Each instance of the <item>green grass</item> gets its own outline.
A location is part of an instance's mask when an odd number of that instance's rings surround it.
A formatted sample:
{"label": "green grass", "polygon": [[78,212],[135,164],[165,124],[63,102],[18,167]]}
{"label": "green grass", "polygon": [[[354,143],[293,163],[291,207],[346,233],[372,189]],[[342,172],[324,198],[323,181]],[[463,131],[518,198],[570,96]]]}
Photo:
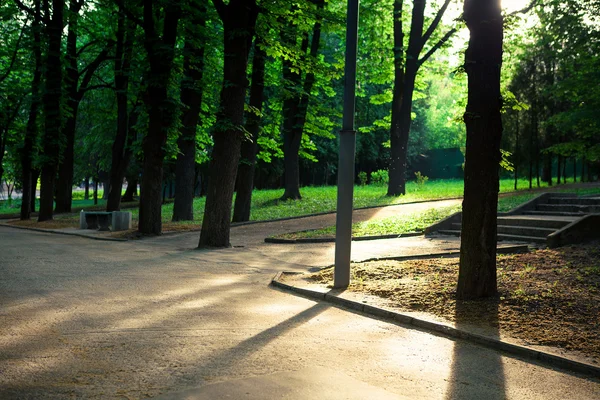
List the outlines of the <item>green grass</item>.
{"label": "green grass", "polygon": [[[334,185],[325,187],[305,187],[300,190],[304,199],[293,201],[280,201],[279,199],[283,193],[283,189],[271,190],[256,190],[253,194],[251,220],[268,220],[326,212],[331,212],[336,209],[337,189]],[[395,197],[386,196],[387,186],[381,185],[355,186],[354,195],[354,208],[360,208],[374,206],[381,206],[439,199],[461,197],[463,193],[463,180],[434,180],[420,186],[414,181],[407,182],[406,195]],[[196,198],[194,204],[195,224],[201,223],[204,211],[205,198]],[[0,202],[0,214],[13,214],[19,212],[20,201],[15,199],[10,207],[4,202]],[[82,207],[91,205],[93,200],[82,200],[83,192],[78,190],[74,195],[73,210],[77,211]],[[537,194],[531,193],[524,193],[498,211],[506,211]],[[173,203],[163,204],[162,217],[164,222],[168,222],[172,219]],[[513,179],[505,179],[500,181],[500,192],[513,192],[514,183]],[[522,190],[528,190],[528,181],[523,179],[518,182],[518,187]],[[134,219],[138,218],[138,209],[131,209]],[[105,204],[99,200],[100,205]]]}
{"label": "green grass", "polygon": [[[435,209],[413,213],[354,223],[352,227],[353,236],[357,237],[362,236],[368,236],[398,234],[423,231],[427,227],[461,210],[461,205]],[[540,193],[527,193],[512,196],[499,198],[498,207],[498,212],[507,212],[537,196]],[[285,234],[277,237],[288,239],[330,237],[335,235],[335,225],[321,229],[297,232]],[[582,195],[600,193],[600,188],[598,189],[571,189],[564,190]]]}
{"label": "green grass", "polygon": [[[353,237],[367,236],[401,234],[411,232],[420,232],[430,225],[459,211],[461,206],[456,206],[440,208],[407,214],[361,222],[354,223],[352,227]],[[331,226],[322,229],[305,231],[286,234],[277,237],[288,239],[330,237],[335,236],[335,226]]]}

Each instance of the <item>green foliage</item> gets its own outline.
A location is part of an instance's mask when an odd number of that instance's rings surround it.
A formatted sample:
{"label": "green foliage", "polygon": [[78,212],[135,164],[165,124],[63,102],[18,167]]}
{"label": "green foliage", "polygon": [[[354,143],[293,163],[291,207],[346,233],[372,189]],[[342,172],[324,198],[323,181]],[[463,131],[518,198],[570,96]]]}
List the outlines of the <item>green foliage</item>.
{"label": "green foliage", "polygon": [[416,182],[419,187],[421,187],[425,185],[429,179],[429,177],[422,175],[420,171],[417,171],[414,173],[416,178]]}
{"label": "green foliage", "polygon": [[387,170],[380,170],[373,172],[371,175],[371,180],[372,184],[377,185],[387,185],[389,181],[389,175]]}
{"label": "green foliage", "polygon": [[365,171],[361,171],[358,175],[359,184],[362,186],[366,185],[367,184],[368,176],[366,172]]}

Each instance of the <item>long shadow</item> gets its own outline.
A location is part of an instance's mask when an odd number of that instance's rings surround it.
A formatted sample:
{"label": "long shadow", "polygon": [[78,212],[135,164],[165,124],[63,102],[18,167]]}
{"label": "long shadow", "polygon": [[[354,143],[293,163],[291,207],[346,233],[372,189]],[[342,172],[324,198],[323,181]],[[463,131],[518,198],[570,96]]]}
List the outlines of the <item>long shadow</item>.
{"label": "long shadow", "polygon": [[[446,400],[457,399],[474,399],[498,400],[506,398],[505,376],[501,354],[496,351],[473,345],[457,340],[454,344],[453,356],[449,386],[445,396]],[[469,302],[457,302],[455,314],[457,329],[466,328],[469,320],[472,320],[474,310],[469,306]],[[488,333],[495,337],[499,337],[498,311],[499,301],[489,305],[488,311],[490,326],[495,327],[494,331]]]}
{"label": "long shadow", "polygon": [[254,353],[259,351],[273,341],[296,328],[316,317],[331,307],[331,305],[324,303],[317,303],[311,307],[281,322],[276,325],[261,332],[218,354],[208,362],[197,366],[194,371],[188,371],[188,375],[205,375],[210,373],[210,371],[220,371],[220,375],[223,375],[223,370],[235,365],[241,362]]}

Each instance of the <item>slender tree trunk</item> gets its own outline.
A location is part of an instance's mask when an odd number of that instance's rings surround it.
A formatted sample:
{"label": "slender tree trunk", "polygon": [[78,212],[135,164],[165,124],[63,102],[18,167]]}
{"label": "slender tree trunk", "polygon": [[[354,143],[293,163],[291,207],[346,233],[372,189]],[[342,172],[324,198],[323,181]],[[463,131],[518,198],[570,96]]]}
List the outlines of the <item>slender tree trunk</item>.
{"label": "slender tree trunk", "polygon": [[470,31],[470,41],[465,57],[465,66],[468,76],[468,101],[465,119],[467,134],[465,173],[465,185],[462,221],[460,261],[457,295],[457,299],[472,299],[497,295],[496,260],[497,226],[497,211],[499,184],[500,145],[502,134],[500,78],[502,61],[503,21],[499,0],[465,0],[463,16]]}
{"label": "slender tree trunk", "polygon": [[86,175],[84,183],[85,187],[84,198],[85,200],[89,200],[89,193],[90,181],[90,177]]}
{"label": "slender tree trunk", "polygon": [[120,211],[122,185],[125,174],[128,167],[131,155],[131,150],[126,146],[132,142],[132,133],[130,127],[130,114],[128,109],[129,87],[129,77],[131,69],[131,63],[133,48],[133,38],[135,34],[135,25],[133,21],[127,20],[124,9],[120,5],[119,10],[117,29],[117,38],[114,71],[117,107],[117,125],[116,134],[112,148],[112,157],[110,173],[110,189],[107,200],[107,211]]}
{"label": "slender tree trunk", "polygon": [[138,195],[137,194],[137,187],[138,183],[137,178],[135,175],[131,175],[127,177],[127,187],[125,192],[122,197],[121,202],[130,202],[134,201],[134,196]]}
{"label": "slender tree trunk", "polygon": [[573,159],[573,182],[576,183],[577,181],[577,159],[575,156]]}
{"label": "slender tree trunk", "polygon": [[210,175],[205,210],[199,243],[199,247],[230,247],[230,225],[232,201],[243,133],[240,128],[243,123],[245,95],[247,82],[246,73],[249,52],[253,37],[258,10],[255,0],[232,0],[226,5],[220,0],[214,0],[215,5],[223,22],[224,30],[224,77],[220,100],[220,110],[217,115],[216,128],[213,135],[214,145],[210,167]]}
{"label": "slender tree trunk", "polygon": [[154,21],[155,13],[152,0],[144,0],[144,18],[145,44],[149,61],[150,69],[147,81],[148,85],[147,94],[145,99],[148,115],[148,125],[147,134],[143,143],[144,159],[139,213],[139,232],[146,234],[159,235],[162,230],[161,210],[162,204],[162,190],[163,166],[168,129],[173,125],[176,112],[173,102],[169,101],[168,90],[168,84],[171,75],[175,44],[177,36],[177,28],[181,11],[179,3],[175,2],[171,3],[166,7],[162,39],[159,35]]}
{"label": "slender tree trunk", "polygon": [[38,217],[38,221],[52,220],[53,216],[53,200],[56,176],[60,155],[61,130],[62,116],[61,110],[62,88],[62,73],[61,50],[63,23],[64,0],[52,0],[52,17],[46,25],[46,36],[48,40],[48,47],[46,60],[45,89],[43,99],[45,122],[45,126],[42,151],[44,161],[41,168],[40,207]]}
{"label": "slender tree trunk", "polygon": [[98,180],[96,177],[94,180],[94,184],[93,197],[94,205],[97,205],[98,203]]}
{"label": "slender tree trunk", "polygon": [[31,96],[32,98],[25,135],[23,147],[21,151],[22,185],[22,200],[20,214],[20,220],[29,220],[31,217],[31,213],[35,208],[35,202],[36,188],[33,182],[33,169],[34,147],[38,134],[38,119],[40,104],[40,93],[42,73],[42,56],[41,51],[40,0],[34,1],[35,16],[32,24],[33,38],[33,50],[35,62],[35,67],[31,87],[32,92]]}
{"label": "slender tree trunk", "polygon": [[177,156],[175,176],[175,197],[172,221],[193,220],[193,210],[196,146],[196,128],[199,123],[203,92],[202,86],[205,46],[203,42],[199,45],[197,35],[192,36],[194,32],[202,31],[206,25],[206,8],[203,3],[189,23],[184,48],[184,77],[181,84],[181,100],[183,107],[181,118],[181,128],[178,143],[179,152]]}
{"label": "slender tree trunk", "polygon": [[264,88],[265,65],[266,53],[262,47],[262,43],[258,37],[255,41],[252,68],[251,86],[249,104],[252,110],[246,113],[246,129],[251,136],[250,140],[246,140],[242,143],[241,150],[241,160],[238,167],[236,187],[236,195],[232,222],[244,222],[250,220],[252,194],[258,147],[257,141],[259,136]]}
{"label": "slender tree trunk", "polygon": [[557,158],[557,185],[560,185],[561,183],[561,175],[562,158],[563,160],[562,156],[558,155]]}
{"label": "slender tree trunk", "polygon": [[400,172],[399,170],[402,158],[401,144],[402,128],[401,115],[403,100],[405,76],[404,61],[404,39],[402,19],[403,4],[403,0],[394,0],[394,19],[393,23],[394,39],[394,81],[392,105],[391,116],[391,128],[390,132],[391,156],[389,171],[390,179],[390,183],[388,183],[388,195],[393,196],[402,194],[401,185]]}
{"label": "slender tree trunk", "polygon": [[519,154],[519,133],[520,128],[519,121],[519,113],[517,110],[516,116],[516,120],[515,143],[515,147],[514,152],[515,156],[514,171],[514,190],[517,191],[518,189],[518,176]]}

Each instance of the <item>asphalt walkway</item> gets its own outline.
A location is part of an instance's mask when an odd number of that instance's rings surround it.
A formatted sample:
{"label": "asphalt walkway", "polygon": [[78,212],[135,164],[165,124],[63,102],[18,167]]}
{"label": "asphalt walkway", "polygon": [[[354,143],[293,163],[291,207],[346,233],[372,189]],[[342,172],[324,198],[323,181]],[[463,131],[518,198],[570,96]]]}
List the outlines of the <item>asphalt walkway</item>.
{"label": "asphalt walkway", "polygon": [[[196,250],[198,232],[127,242],[107,242],[0,227],[0,399],[52,398],[146,398],[150,397],[211,399],[404,398],[419,399],[600,399],[600,382],[505,355],[472,344],[389,323],[269,288],[269,280],[280,270],[304,272],[312,267],[332,264],[333,245],[269,245],[258,240],[264,231],[275,233],[291,228],[283,222],[242,226],[232,229],[232,245],[241,247],[217,250]],[[403,239],[353,243],[353,259],[367,257],[378,246],[403,252],[423,247],[423,241],[400,247]]]}

